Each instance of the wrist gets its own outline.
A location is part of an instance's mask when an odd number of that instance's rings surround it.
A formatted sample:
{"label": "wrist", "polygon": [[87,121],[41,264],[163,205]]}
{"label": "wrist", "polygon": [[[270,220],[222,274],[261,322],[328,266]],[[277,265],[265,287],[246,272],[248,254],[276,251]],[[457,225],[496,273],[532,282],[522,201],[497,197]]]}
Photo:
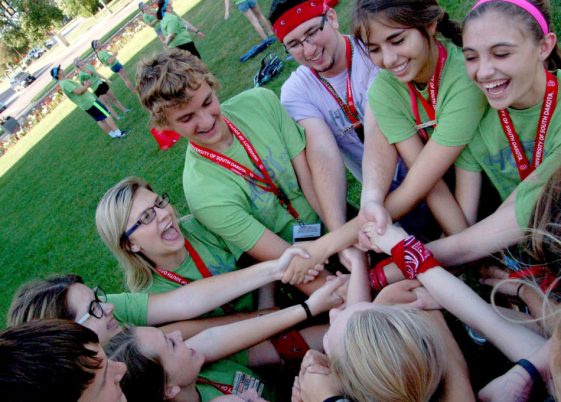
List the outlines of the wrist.
{"label": "wrist", "polygon": [[313,318],[314,314],[313,314],[309,305],[309,301],[305,301],[301,303],[300,304],[300,305],[304,310],[306,314],[306,319],[308,320]]}

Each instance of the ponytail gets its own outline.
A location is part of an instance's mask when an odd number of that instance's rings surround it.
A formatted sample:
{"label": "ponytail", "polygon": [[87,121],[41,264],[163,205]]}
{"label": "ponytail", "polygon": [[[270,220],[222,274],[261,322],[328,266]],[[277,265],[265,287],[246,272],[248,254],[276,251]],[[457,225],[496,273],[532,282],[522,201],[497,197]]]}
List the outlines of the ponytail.
{"label": "ponytail", "polygon": [[450,39],[457,47],[462,47],[462,42],[461,27],[459,22],[450,19],[448,13],[444,12],[441,19],[437,24],[437,30],[440,34],[446,38]]}

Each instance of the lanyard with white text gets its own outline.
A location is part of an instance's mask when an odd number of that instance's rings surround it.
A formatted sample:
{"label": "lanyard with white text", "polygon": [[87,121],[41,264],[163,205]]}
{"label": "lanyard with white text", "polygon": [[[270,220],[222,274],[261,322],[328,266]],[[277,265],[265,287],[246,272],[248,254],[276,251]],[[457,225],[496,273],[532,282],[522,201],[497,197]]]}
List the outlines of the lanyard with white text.
{"label": "lanyard with white text", "polygon": [[330,83],[315,70],[311,69],[312,72],[329,93],[335,100],[341,109],[345,114],[353,126],[362,143],[364,140],[364,135],[361,121],[360,121],[358,112],[356,108],[352,91],[351,79],[352,69],[353,46],[350,40],[347,36],[344,36],[346,47],[346,65],[347,69],[346,86],[346,90],[347,104],[342,100]]}
{"label": "lanyard with white text", "polygon": [[[194,262],[198,270],[203,278],[208,278],[212,276],[212,273],[208,269],[203,261],[197,252],[187,239],[185,239],[185,246],[191,258]],[[183,286],[189,284],[191,281],[180,275],[172,271],[164,270],[160,268],[156,267],[155,272],[162,277]]]}
{"label": "lanyard with white text", "polygon": [[[442,74],[447,58],[447,52],[445,47],[441,43],[437,41],[438,54],[438,58],[435,72],[428,82],[428,88],[429,102],[419,92],[411,82],[407,83],[409,91],[412,109],[417,126],[416,127],[420,135],[424,141],[428,141],[428,135],[425,130],[426,127],[436,126],[436,107],[438,92]],[[429,121],[425,123],[421,122],[417,100],[419,99],[428,116]]]}
{"label": "lanyard with white text", "polygon": [[533,157],[533,163],[530,165],[523,148],[518,135],[507,110],[503,109],[498,111],[500,121],[504,132],[506,136],[516,163],[521,180],[523,180],[541,164],[544,152],[544,146],[548,128],[556,107],[558,92],[558,82],[556,77],[550,72],[546,70],[546,87],[536,133]]}
{"label": "lanyard with white text", "polygon": [[272,180],[263,162],[250,142],[237,127],[224,116],[222,116],[230,131],[238,140],[253,163],[261,173],[262,177],[256,174],[246,167],[240,164],[234,160],[224,155],[191,142],[190,144],[195,151],[201,156],[238,175],[250,183],[266,191],[274,194],[282,206],[292,215],[295,220],[299,219],[298,213],[283,190],[276,185]]}
{"label": "lanyard with white text", "polygon": [[233,393],[233,386],[216,382],[200,377],[198,377],[196,382],[199,384],[203,384],[212,386],[224,394],[229,395]]}

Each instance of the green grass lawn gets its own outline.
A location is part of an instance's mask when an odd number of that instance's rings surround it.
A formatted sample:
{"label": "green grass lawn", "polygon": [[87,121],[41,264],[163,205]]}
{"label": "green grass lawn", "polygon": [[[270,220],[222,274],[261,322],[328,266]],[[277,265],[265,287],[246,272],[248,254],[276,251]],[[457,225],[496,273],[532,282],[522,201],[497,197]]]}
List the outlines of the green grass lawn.
{"label": "green grass lawn", "polygon": [[[2,206],[0,229],[0,281],[2,288],[0,295],[0,316],[4,317],[14,291],[25,281],[55,273],[81,273],[89,285],[100,285],[109,292],[122,290],[122,276],[115,261],[96,234],[94,218],[96,204],[106,190],[125,176],[134,175],[143,177],[153,184],[156,191],[168,191],[179,213],[184,215],[187,211],[182,190],[181,180],[186,142],[181,140],[172,150],[160,151],[149,133],[149,119],[136,97],[128,91],[118,76],[112,75],[112,87],[117,95],[125,104],[133,109],[119,125],[133,132],[123,140],[109,140],[86,114],[66,101],[38,125],[0,160],[0,202]],[[260,57],[241,64],[237,59],[260,40],[244,17],[233,7],[229,21],[223,21],[223,1],[199,1],[190,0],[176,3],[177,10],[206,33],[206,38],[195,40],[204,60],[222,83],[218,96],[224,100],[241,91],[252,87],[252,78],[258,68]],[[119,59],[124,62],[129,76],[135,76],[136,65],[141,57],[161,50],[161,45],[151,28],[145,28],[119,53]],[[348,31],[351,1],[343,1],[337,8],[343,31]],[[297,64],[289,61],[280,77],[268,86],[278,93],[282,83]],[[442,2],[453,11],[453,15],[462,15],[465,8],[459,0]],[[361,185],[352,183],[349,197],[357,203]],[[271,49],[283,57],[285,51],[277,42]],[[268,11],[272,0],[261,0],[263,10]]]}

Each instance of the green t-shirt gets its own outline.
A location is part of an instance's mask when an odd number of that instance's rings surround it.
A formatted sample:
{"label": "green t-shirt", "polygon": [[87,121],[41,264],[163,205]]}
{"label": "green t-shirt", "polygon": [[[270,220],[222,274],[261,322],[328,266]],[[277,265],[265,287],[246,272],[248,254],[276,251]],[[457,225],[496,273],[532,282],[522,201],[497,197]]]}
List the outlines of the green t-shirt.
{"label": "green t-shirt", "polygon": [[[181,222],[182,229],[186,237],[197,252],[211,273],[217,275],[236,270],[236,256],[230,253],[223,241],[215,236],[207,230],[194,218],[189,218]],[[153,275],[153,282],[152,286],[137,293],[125,293],[109,295],[108,300],[115,305],[114,316],[120,322],[143,326],[147,325],[148,307],[148,294],[169,292],[182,286],[157,275]],[[188,256],[184,262],[174,271],[185,278],[192,281],[202,279],[202,275],[198,270],[193,260]],[[229,307],[238,312],[255,310],[252,292],[230,302]],[[218,308],[203,316],[223,316],[224,312],[223,308]]]}
{"label": "green t-shirt", "polygon": [[[469,171],[484,171],[504,201],[517,187],[521,182],[516,163],[512,154],[509,143],[502,128],[497,111],[489,108],[481,121],[473,139],[468,146],[460,155],[456,162],[456,166]],[[542,102],[530,108],[521,110],[508,108],[509,113],[527,158],[532,163],[537,125],[542,106]],[[558,156],[561,143],[561,112],[557,109],[551,120],[544,147],[543,166],[538,167],[538,172],[543,171],[543,179],[538,181],[542,186],[549,177],[548,174],[553,172],[557,163],[561,164],[561,161]],[[535,184],[521,185],[517,192],[517,206],[516,211],[518,224],[523,228],[527,226],[539,189]],[[518,200],[535,200],[526,204],[518,203]],[[561,76],[561,69],[556,74],[559,80]],[[520,193],[526,191],[533,193],[526,195]],[[546,165],[549,158],[555,159]],[[558,95],[558,105],[559,101],[561,95]]]}
{"label": "green t-shirt", "polygon": [[[221,360],[211,364],[203,366],[203,368],[199,375],[199,377],[215,383],[233,386],[235,375],[237,371],[241,371],[255,378],[260,379],[257,375],[250,370],[242,363],[231,357],[230,358]],[[209,384],[203,384],[199,382],[196,384],[196,388],[199,393],[201,398],[201,402],[208,402],[213,399],[225,395],[214,386]],[[265,386],[263,395],[267,400],[271,401],[271,394]]]}
{"label": "green t-shirt", "polygon": [[90,80],[91,84],[90,89],[95,92],[99,86],[102,82],[101,78],[97,72],[94,67],[88,64],[86,68],[90,71],[88,72],[81,70],[80,69],[78,76],[80,83],[83,85],[86,80]]}
{"label": "green t-shirt", "polygon": [[108,62],[110,61],[108,60],[114,56],[108,52],[104,50],[101,50],[97,52],[97,56],[101,63],[109,67],[112,67],[118,63],[119,63],[117,59],[115,58],[113,63]]}
{"label": "green t-shirt", "polygon": [[[442,75],[437,97],[436,112],[437,126],[433,129],[428,127],[427,132],[436,143],[445,146],[459,146],[469,143],[483,114],[487,108],[487,102],[485,96],[473,83],[467,75],[461,49],[448,40],[443,40],[448,56]],[[401,82],[389,71],[383,70],[377,75],[368,92],[369,102],[378,125],[391,144],[403,141],[417,134],[416,123],[412,109],[410,95],[407,85]],[[417,101],[421,122],[427,122],[429,119],[420,101]],[[419,92],[428,100],[428,86]]]}
{"label": "green t-shirt", "polygon": [[73,92],[76,89],[82,86],[78,83],[69,79],[64,79],[59,81],[59,85],[64,94],[82,110],[87,110],[91,108],[96,100],[95,95],[88,91],[78,95]]}
{"label": "green t-shirt", "polygon": [[[276,196],[248,182],[243,178],[199,155],[189,146],[187,150],[183,179],[184,192],[191,212],[204,226],[223,239],[234,254],[251,249],[262,236],[266,228],[277,234],[288,242],[292,242],[292,227],[297,223],[290,213],[282,207]],[[285,192],[304,223],[315,223],[320,220],[302,193],[291,160],[305,150],[305,131],[295,123],[281,105],[276,95],[269,90],[259,88],[245,91],[223,103],[222,112],[248,138],[265,165],[273,181]],[[238,140],[234,139],[233,144],[223,153],[260,175]]]}
{"label": "green t-shirt", "polygon": [[193,41],[190,33],[185,27],[182,19],[176,15],[171,13],[165,13],[161,22],[161,29],[163,34],[166,39],[170,33],[175,35],[173,39],[169,44],[170,49]]}
{"label": "green t-shirt", "polygon": [[[144,12],[143,15],[143,21],[147,24],[149,25],[156,30],[160,29],[161,24],[159,20],[153,15],[146,12]],[[155,25],[154,22],[157,22]]]}
{"label": "green t-shirt", "polygon": [[536,170],[537,177],[533,179],[529,178],[525,180],[518,185],[515,201],[515,207],[517,223],[523,229],[529,228],[530,220],[532,215],[538,198],[547,182],[556,170],[561,167],[561,148],[558,148],[548,155],[548,157]]}

